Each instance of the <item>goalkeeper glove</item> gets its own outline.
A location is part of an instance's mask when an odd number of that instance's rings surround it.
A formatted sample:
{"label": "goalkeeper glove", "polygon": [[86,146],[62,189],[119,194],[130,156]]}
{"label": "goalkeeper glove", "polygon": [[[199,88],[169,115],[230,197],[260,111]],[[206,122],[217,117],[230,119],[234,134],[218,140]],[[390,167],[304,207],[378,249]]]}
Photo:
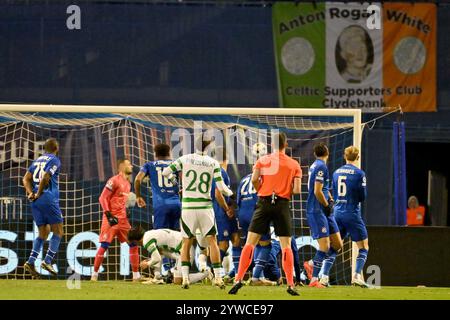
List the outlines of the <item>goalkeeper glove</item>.
{"label": "goalkeeper glove", "polygon": [[118,224],[119,223],[117,217],[113,216],[110,211],[106,211],[105,214],[107,218],[108,222],[111,227]]}
{"label": "goalkeeper glove", "polygon": [[333,199],[329,199],[328,204],[328,206],[324,207],[323,212],[324,210],[324,212],[327,217],[331,215],[333,213],[334,201]]}

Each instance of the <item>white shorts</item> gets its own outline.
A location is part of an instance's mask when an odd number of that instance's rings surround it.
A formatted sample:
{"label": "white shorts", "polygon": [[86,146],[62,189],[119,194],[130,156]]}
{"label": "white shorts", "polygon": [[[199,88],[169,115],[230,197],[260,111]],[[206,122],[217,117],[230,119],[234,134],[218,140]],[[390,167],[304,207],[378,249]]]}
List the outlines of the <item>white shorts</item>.
{"label": "white shorts", "polygon": [[206,249],[209,245],[209,243],[206,237],[202,236],[201,232],[197,228],[195,235],[197,242],[197,243],[201,250],[202,250]]}
{"label": "white shorts", "polygon": [[182,210],[181,217],[181,233],[184,238],[192,238],[196,237],[196,232],[198,228],[200,236],[204,238],[209,235],[217,236],[217,229],[214,212],[212,208],[208,209],[186,209]]}

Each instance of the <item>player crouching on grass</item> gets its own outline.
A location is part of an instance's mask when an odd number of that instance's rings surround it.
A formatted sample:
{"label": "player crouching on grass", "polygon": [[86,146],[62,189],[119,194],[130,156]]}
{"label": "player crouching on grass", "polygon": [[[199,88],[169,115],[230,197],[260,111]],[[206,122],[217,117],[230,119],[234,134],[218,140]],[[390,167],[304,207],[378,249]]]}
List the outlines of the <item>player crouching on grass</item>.
{"label": "player crouching on grass", "polygon": [[[144,247],[150,253],[150,258],[143,261],[140,263],[141,269],[151,268],[154,272],[154,278],[144,282],[144,284],[163,284],[164,282],[161,275],[161,269],[163,257],[176,260],[175,265],[173,270],[174,284],[182,284],[181,263],[181,256],[180,252],[183,238],[181,232],[168,229],[156,229],[145,232],[140,226],[136,228],[132,228],[128,233],[128,240]],[[204,272],[192,273],[189,274],[189,281],[191,284],[201,281],[207,277],[210,274],[205,270]],[[194,250],[191,250],[191,262],[194,258]],[[204,242],[200,239],[197,239],[198,242]]]}
{"label": "player crouching on grass", "polygon": [[[130,180],[133,168],[131,162],[127,159],[122,159],[118,161],[118,174],[109,179],[99,199],[103,212],[103,217],[101,227],[101,233],[99,239],[101,245],[97,252],[94,262],[94,271],[91,277],[91,281],[97,281],[99,269],[104,259],[104,255],[112,241],[117,237],[121,243],[128,242],[127,236],[131,226],[127,217],[126,206],[131,188]],[[137,245],[133,243],[129,243],[130,262],[132,267],[133,275],[133,281],[139,281],[141,277],[139,271],[139,253]]]}
{"label": "player crouching on grass", "polygon": [[272,146],[274,152],[259,159],[254,166],[252,177],[252,182],[258,193],[258,201],[250,225],[246,243],[244,247],[240,258],[238,272],[235,278],[235,284],[229,292],[229,294],[236,294],[243,285],[242,281],[245,274],[252,261],[254,249],[263,235],[270,232],[270,223],[273,222],[275,232],[279,237],[282,250],[282,263],[288,285],[287,291],[290,295],[299,296],[298,292],[295,290],[293,276],[294,262],[293,253],[291,247],[291,239],[292,233],[291,222],[290,201],[292,193],[296,194],[300,194],[301,190],[301,180],[302,172],[299,163],[285,154],[285,150],[287,146],[287,136],[283,133],[278,133],[273,137]]}

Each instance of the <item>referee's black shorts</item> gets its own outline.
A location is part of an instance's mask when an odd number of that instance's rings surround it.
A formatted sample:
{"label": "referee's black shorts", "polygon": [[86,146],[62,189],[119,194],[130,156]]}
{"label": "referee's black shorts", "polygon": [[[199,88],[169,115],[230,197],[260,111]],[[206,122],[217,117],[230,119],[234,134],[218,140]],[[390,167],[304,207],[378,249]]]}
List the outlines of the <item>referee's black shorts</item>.
{"label": "referee's black shorts", "polygon": [[270,225],[272,221],[276,236],[284,236],[288,237],[292,236],[291,226],[291,222],[290,201],[287,199],[278,197],[275,201],[275,203],[272,203],[272,197],[259,197],[256,206],[248,231],[262,235],[266,234],[270,232]]}

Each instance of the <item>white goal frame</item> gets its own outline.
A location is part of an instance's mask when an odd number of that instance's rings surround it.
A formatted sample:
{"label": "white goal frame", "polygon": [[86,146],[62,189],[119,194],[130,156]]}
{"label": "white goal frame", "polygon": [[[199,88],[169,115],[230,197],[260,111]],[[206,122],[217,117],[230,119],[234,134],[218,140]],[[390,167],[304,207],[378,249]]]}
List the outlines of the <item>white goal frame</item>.
{"label": "white goal frame", "polygon": [[[118,106],[96,105],[64,105],[42,104],[0,104],[0,112],[37,112],[72,113],[117,113],[140,114],[188,114],[211,115],[240,115],[244,114],[251,115],[294,116],[322,116],[349,117],[353,117],[353,145],[361,150],[362,136],[363,127],[362,120],[362,111],[358,109],[293,108],[268,108],[246,107],[216,107],[218,108],[185,106],[180,107],[162,106]],[[355,242],[352,242],[352,276],[355,270],[356,258],[358,253],[358,249]],[[360,158],[357,163],[358,167],[361,167],[361,152],[360,153]]]}

